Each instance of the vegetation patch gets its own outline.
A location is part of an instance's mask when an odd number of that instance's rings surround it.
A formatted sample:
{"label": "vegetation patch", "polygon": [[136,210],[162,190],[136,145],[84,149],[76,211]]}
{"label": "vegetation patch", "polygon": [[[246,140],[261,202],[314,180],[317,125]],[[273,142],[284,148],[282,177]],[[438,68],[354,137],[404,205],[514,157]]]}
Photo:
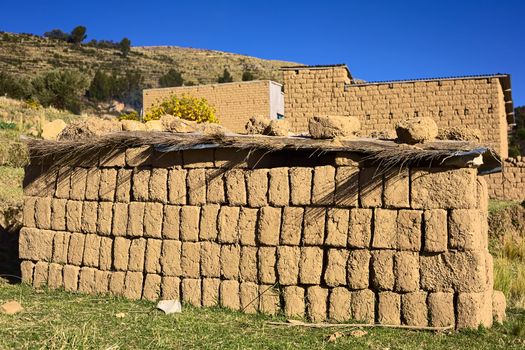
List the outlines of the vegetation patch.
{"label": "vegetation patch", "polygon": [[248,315],[219,308],[195,308],[185,305],[181,314],[166,315],[155,309],[155,303],[143,301],[131,301],[110,297],[92,296],[46,290],[36,291],[28,286],[2,284],[0,288],[0,303],[16,299],[25,308],[22,312],[11,316],[0,314],[0,348],[93,349],[168,349],[191,348],[216,349],[221,348],[252,349],[334,349],[338,348],[361,349],[452,349],[522,349],[525,344],[525,339],[518,333],[523,329],[519,326],[525,314],[512,311],[508,322],[503,326],[473,331],[442,333],[422,332],[377,328],[355,332],[358,328],[338,329],[320,329],[277,327],[268,325],[266,321],[284,321],[283,317],[270,317],[259,315]]}

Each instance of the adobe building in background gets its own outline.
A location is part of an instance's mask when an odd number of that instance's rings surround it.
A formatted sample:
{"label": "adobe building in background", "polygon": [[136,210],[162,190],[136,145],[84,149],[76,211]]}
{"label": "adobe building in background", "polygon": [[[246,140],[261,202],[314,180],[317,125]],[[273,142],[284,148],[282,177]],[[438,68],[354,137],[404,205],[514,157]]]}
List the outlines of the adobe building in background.
{"label": "adobe building in background", "polygon": [[268,117],[274,119],[281,119],[284,115],[284,95],[282,91],[282,85],[276,82],[268,80],[256,81],[238,82],[192,86],[146,89],[143,92],[143,107],[145,113],[154,106],[174,95],[179,96],[187,95],[200,98],[205,98],[211,106],[215,108],[217,117],[220,124],[233,132],[241,133],[245,133],[245,126],[251,116],[255,116]]}
{"label": "adobe building in background", "polygon": [[483,144],[490,146],[498,152],[503,160],[508,157],[508,144],[507,137],[509,130],[514,124],[513,104],[511,95],[510,74],[499,74],[374,82],[365,82],[354,80],[347,66],[343,64],[323,66],[299,66],[283,68],[284,94],[282,84],[269,80],[154,89],[146,89],[143,93],[143,103],[145,113],[154,105],[173,95],[187,95],[206,98],[215,109],[220,123],[233,132],[244,133],[246,123],[251,116],[266,116],[272,119],[288,119],[294,132],[308,132],[308,119],[314,115],[323,114],[356,116],[360,118],[364,137],[375,131],[393,130],[397,122],[409,117],[422,116],[432,117],[440,128],[459,126],[471,127],[480,130]]}
{"label": "adobe building in background", "polygon": [[285,92],[285,119],[290,122],[294,131],[301,132],[308,130],[308,119],[316,114],[357,116],[360,120],[364,136],[374,131],[393,130],[396,123],[406,118],[419,116],[432,117],[440,128],[459,126],[470,127],[480,130],[483,144],[489,145],[497,151],[503,159],[508,158],[508,146],[507,135],[510,127],[514,125],[514,117],[509,74],[500,74],[376,82],[358,82],[354,80],[346,65],[333,65],[329,66],[300,66],[283,68],[283,73]]}

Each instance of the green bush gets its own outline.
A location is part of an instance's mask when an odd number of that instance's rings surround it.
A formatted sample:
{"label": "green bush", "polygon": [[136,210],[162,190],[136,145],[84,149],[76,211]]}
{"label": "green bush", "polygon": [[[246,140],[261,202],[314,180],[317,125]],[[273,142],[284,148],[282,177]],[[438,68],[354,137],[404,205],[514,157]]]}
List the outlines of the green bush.
{"label": "green bush", "polygon": [[69,36],[68,40],[75,45],[78,46],[87,38],[86,32],[87,30],[85,26],[78,26],[74,28]]}
{"label": "green bush", "polygon": [[125,114],[121,114],[118,118],[119,121],[126,120],[140,121],[140,118],[137,112],[136,111],[132,111],[132,112]]}
{"label": "green bush", "polygon": [[513,158],[521,155],[521,153],[518,146],[514,145],[509,145],[508,152],[509,157]]}
{"label": "green bush", "polygon": [[139,71],[127,71],[122,76],[114,72],[110,74],[99,70],[96,72],[94,77],[90,84],[87,94],[90,99],[96,101],[101,101],[118,100],[137,109],[141,109],[142,101],[143,77]]}
{"label": "green bush", "polygon": [[61,109],[66,109],[79,114],[81,107],[81,98],[84,94],[89,84],[86,75],[76,70],[53,70],[42,74],[33,80],[34,96],[43,106],[52,106]]}
{"label": "green bush", "polygon": [[249,71],[244,71],[242,77],[242,81],[251,81],[255,80],[255,76]]}
{"label": "green bush", "polygon": [[128,38],[124,38],[120,41],[119,46],[119,48],[123,56],[123,57],[127,57],[131,49],[131,42]]}
{"label": "green bush", "polygon": [[67,41],[69,36],[68,34],[59,29],[53,29],[53,30],[46,32],[45,32],[43,36],[48,38],[60,41]]}
{"label": "green bush", "polygon": [[4,72],[0,72],[0,95],[6,95],[9,97],[17,99],[25,99],[30,98],[33,93],[33,89],[32,85],[30,81],[22,77],[14,76],[8,73]]}
{"label": "green bush", "polygon": [[521,127],[516,130],[516,135],[517,139],[521,140],[525,140],[525,128],[523,127]]}
{"label": "green bush", "polygon": [[218,120],[215,115],[215,111],[208,103],[206,99],[202,98],[198,98],[186,95],[181,97],[174,96],[166,100],[159,105],[151,109],[144,117],[144,121],[157,120],[163,116],[168,114],[177,117],[188,120],[195,121],[199,123],[207,122],[214,123],[218,123]]}
{"label": "green bush", "polygon": [[228,70],[228,69],[225,68],[223,72],[223,75],[218,77],[218,83],[224,83],[233,82],[233,78]]}
{"label": "green bush", "polygon": [[88,93],[89,98],[99,101],[105,101],[110,99],[113,95],[113,81],[112,76],[103,72],[99,69],[95,74],[95,75],[89,86]]}
{"label": "green bush", "polygon": [[159,83],[160,87],[173,87],[182,86],[184,82],[184,81],[180,72],[174,69],[170,69],[168,72],[159,78]]}
{"label": "green bush", "polygon": [[1,120],[0,121],[0,130],[15,130],[17,127],[15,123],[6,122]]}

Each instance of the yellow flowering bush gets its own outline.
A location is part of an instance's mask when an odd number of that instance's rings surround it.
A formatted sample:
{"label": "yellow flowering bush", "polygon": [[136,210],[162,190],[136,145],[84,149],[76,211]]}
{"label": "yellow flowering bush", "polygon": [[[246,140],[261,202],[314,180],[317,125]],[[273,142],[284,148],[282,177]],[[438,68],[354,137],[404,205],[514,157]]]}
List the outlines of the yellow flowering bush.
{"label": "yellow flowering bush", "polygon": [[199,123],[207,122],[212,123],[218,123],[218,119],[216,117],[214,108],[210,106],[205,98],[199,98],[187,95],[181,96],[173,96],[152,108],[145,114],[144,121],[159,120],[162,116],[167,114],[187,120],[195,121]]}
{"label": "yellow flowering bush", "polygon": [[132,111],[129,113],[119,115],[118,120],[120,121],[125,120],[129,120],[140,121],[140,119],[138,114],[136,111]]}

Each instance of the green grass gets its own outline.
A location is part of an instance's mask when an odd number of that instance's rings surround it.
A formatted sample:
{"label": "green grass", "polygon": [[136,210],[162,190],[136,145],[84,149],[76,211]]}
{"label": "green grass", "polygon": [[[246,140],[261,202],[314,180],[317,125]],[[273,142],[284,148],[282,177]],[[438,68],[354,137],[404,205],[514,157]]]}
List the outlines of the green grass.
{"label": "green grass", "polygon": [[[334,344],[327,341],[329,335],[337,331],[333,329],[286,328],[270,326],[266,322],[270,320],[284,320],[280,317],[272,318],[260,315],[247,315],[219,308],[203,309],[184,307],[182,314],[166,315],[155,309],[154,303],[143,301],[131,301],[105,296],[90,296],[47,290],[37,291],[26,285],[11,285],[4,283],[0,285],[0,303],[11,300],[17,300],[24,306],[24,312],[11,316],[0,314],[0,349],[194,349],[334,349],[338,348],[351,349],[524,349],[525,337],[513,335],[524,331],[525,313],[510,312],[510,319],[505,325],[474,331],[440,333],[385,329],[366,329],[367,334],[361,337],[350,336],[352,329],[338,330],[344,334]],[[122,318],[115,317],[120,312],[126,316]]]}
{"label": "green grass", "polygon": [[9,207],[17,206],[22,205],[23,201],[23,197],[22,182],[24,174],[24,168],[15,168],[3,166],[0,166],[0,209],[5,209]]}
{"label": "green grass", "polygon": [[490,214],[495,214],[500,211],[513,206],[515,205],[519,205],[519,202],[506,200],[495,200],[491,199],[490,201],[489,199],[489,205],[488,210]]}

